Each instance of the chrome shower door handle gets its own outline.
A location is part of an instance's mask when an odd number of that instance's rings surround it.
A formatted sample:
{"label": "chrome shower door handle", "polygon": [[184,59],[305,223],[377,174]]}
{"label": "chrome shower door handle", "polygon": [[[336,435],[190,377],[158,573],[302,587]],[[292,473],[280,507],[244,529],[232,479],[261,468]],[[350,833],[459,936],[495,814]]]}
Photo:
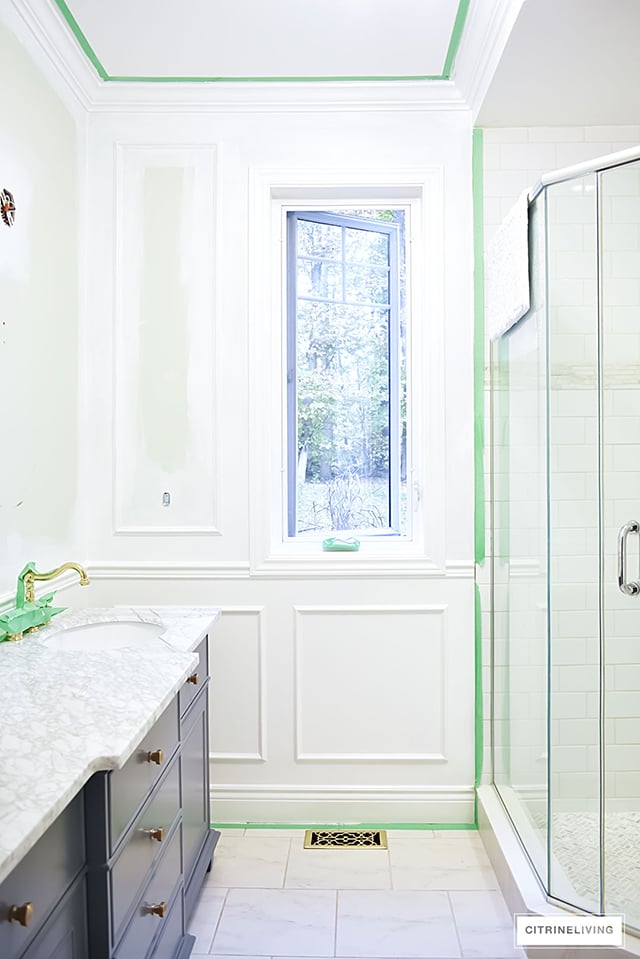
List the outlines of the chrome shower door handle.
{"label": "chrome shower door handle", "polygon": [[627,560],[626,553],[628,536],[632,533],[638,534],[640,531],[640,524],[636,521],[630,521],[621,527],[618,534],[618,584],[620,591],[627,595],[637,595],[640,591],[640,584],[637,580],[627,581],[627,574],[626,570]]}

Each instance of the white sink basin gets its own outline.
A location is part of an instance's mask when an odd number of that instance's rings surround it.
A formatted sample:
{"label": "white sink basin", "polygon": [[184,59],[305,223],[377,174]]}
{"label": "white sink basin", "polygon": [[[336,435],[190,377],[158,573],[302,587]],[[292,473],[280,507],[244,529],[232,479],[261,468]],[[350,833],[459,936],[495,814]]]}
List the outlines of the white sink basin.
{"label": "white sink basin", "polygon": [[73,626],[59,631],[42,640],[46,646],[53,649],[82,651],[86,652],[112,650],[128,647],[146,647],[158,643],[158,638],[165,629],[160,624],[137,621],[123,621],[119,620]]}

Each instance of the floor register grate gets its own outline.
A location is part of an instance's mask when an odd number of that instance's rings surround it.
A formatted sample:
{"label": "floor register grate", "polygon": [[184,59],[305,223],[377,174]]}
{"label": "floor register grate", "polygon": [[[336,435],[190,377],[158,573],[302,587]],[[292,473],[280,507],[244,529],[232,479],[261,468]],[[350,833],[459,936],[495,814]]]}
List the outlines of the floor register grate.
{"label": "floor register grate", "polygon": [[304,849],[325,848],[359,848],[388,849],[386,830],[306,830],[304,844]]}

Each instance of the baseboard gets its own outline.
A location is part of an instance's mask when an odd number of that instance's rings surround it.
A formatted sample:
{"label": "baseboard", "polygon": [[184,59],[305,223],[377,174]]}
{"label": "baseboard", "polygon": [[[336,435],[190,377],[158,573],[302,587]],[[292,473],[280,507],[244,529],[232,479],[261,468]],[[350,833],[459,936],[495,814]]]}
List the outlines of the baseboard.
{"label": "baseboard", "polygon": [[249,823],[294,824],[327,823],[342,824],[391,822],[398,823],[427,823],[441,824],[474,822],[474,790],[469,787],[446,789],[363,787],[318,787],[222,785],[217,783],[211,787],[211,818],[214,823]]}

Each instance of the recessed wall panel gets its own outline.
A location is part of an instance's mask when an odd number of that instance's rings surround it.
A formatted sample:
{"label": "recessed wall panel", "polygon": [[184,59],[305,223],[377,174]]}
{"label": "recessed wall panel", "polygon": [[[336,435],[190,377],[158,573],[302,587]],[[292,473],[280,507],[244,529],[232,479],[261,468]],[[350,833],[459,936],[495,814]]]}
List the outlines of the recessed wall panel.
{"label": "recessed wall panel", "polygon": [[210,634],[211,683],[210,694],[210,756],[213,761],[266,761],[265,734],[265,715],[263,610],[259,608],[223,608],[223,614]]}
{"label": "recessed wall panel", "polygon": [[115,409],[114,461],[115,465],[115,532],[215,532],[215,456],[214,308],[213,304],[215,151],[211,148],[171,148],[121,145],[117,152],[117,310],[113,377]]}
{"label": "recessed wall panel", "polygon": [[444,725],[445,697],[444,647],[446,630],[446,606],[342,607],[299,607],[295,609],[296,699],[296,757],[298,761],[368,761],[372,762],[445,761]]}

